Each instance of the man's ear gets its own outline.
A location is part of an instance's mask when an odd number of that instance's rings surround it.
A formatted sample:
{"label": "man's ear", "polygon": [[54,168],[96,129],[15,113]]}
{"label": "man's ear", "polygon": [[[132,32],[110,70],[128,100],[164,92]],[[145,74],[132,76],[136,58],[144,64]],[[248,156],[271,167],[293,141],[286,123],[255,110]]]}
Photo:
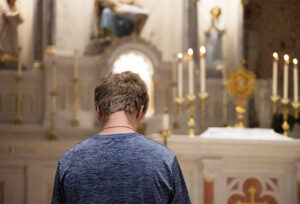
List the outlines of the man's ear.
{"label": "man's ear", "polygon": [[144,114],[143,115],[144,105],[142,105],[137,113],[136,118],[138,122],[143,118]]}
{"label": "man's ear", "polygon": [[101,111],[98,106],[99,105],[95,105],[95,107],[97,114],[98,119],[100,122],[102,118],[102,114]]}

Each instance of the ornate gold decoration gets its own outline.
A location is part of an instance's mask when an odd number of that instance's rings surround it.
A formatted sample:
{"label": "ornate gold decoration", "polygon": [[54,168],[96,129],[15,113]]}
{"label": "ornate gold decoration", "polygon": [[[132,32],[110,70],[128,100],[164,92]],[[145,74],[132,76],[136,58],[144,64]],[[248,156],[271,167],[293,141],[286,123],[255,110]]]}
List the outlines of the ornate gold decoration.
{"label": "ornate gold decoration", "polygon": [[238,69],[230,75],[227,81],[227,88],[229,91],[233,96],[235,100],[238,122],[235,127],[245,127],[244,123],[243,122],[244,117],[243,115],[245,111],[245,106],[248,98],[253,94],[256,82],[256,78],[254,73],[244,68],[243,63],[241,67],[241,68]]}
{"label": "ornate gold decoration", "polygon": [[195,113],[195,105],[194,103],[195,99],[195,95],[192,96],[194,97],[188,97],[189,102],[188,105],[188,112],[189,110],[190,117],[187,124],[188,124],[189,128],[189,136],[192,138],[194,138],[195,134],[195,129],[194,131],[195,123],[194,115]]}
{"label": "ornate gold decoration", "polygon": [[289,99],[283,99],[281,100],[282,106],[283,121],[282,125],[283,133],[284,136],[288,136],[288,134],[290,127],[288,123],[289,107],[288,108],[289,103]]}
{"label": "ornate gold decoration", "polygon": [[236,204],[268,204],[268,202],[267,201],[261,202],[256,202],[255,199],[255,195],[257,190],[256,190],[255,186],[251,185],[253,186],[250,186],[248,191],[250,196],[250,202],[243,202],[240,200],[237,201]]}
{"label": "ornate gold decoration", "polygon": [[277,111],[277,103],[279,99],[279,96],[271,96],[271,100],[273,104],[273,113],[274,115]]}
{"label": "ornate gold decoration", "polygon": [[56,52],[56,47],[53,45],[49,45],[46,49],[46,53],[51,54],[55,54]]}
{"label": "ornate gold decoration", "polygon": [[293,102],[292,105],[295,111],[295,119],[298,119],[299,115],[299,111],[300,103],[298,102]]}

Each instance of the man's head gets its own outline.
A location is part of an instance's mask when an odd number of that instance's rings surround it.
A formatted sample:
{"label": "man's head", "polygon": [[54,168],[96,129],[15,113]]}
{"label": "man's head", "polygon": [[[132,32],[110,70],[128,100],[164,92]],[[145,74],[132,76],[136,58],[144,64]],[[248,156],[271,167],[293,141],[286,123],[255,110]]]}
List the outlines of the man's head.
{"label": "man's head", "polygon": [[144,82],[137,74],[127,71],[128,72],[116,73],[109,73],[104,76],[100,81],[99,85],[95,89],[95,103],[98,114],[99,119],[102,125],[104,125],[112,114],[120,111],[124,111],[129,121],[138,114],[142,115],[144,116],[147,110],[149,101],[146,84]]}

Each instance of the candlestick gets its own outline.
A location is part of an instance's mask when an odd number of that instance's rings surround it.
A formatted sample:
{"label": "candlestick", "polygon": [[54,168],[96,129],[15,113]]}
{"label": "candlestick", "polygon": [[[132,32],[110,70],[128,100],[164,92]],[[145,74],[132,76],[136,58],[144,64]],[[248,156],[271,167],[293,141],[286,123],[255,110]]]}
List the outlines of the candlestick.
{"label": "candlestick", "polygon": [[182,63],[183,55],[182,53],[178,53],[178,57],[177,55],[178,61],[178,80],[177,78],[178,84],[178,98],[182,98],[183,96],[183,85],[182,87],[183,83],[183,65]]}
{"label": "candlestick", "polygon": [[279,58],[277,53],[275,51],[273,54],[274,61],[273,59],[273,79],[272,90],[273,96],[277,96],[277,91],[278,75],[278,62]]}
{"label": "candlestick", "polygon": [[205,93],[206,91],[206,83],[205,85],[206,75],[205,62],[205,58],[206,48],[203,46],[201,46],[200,49],[200,91],[201,89],[200,93]]}
{"label": "candlestick", "polygon": [[293,60],[294,68],[294,102],[298,102],[298,66],[297,68],[298,61],[295,57]]}
{"label": "candlestick", "polygon": [[52,90],[55,91],[56,91],[57,83],[56,76],[57,78],[57,72],[56,63],[54,60],[52,63]]}
{"label": "candlestick", "polygon": [[284,76],[283,91],[283,100],[286,100],[284,101],[288,100],[288,75],[289,61],[289,57],[286,53],[284,56],[285,65],[284,63]]}
{"label": "candlestick", "polygon": [[74,79],[77,79],[78,77],[78,52],[75,48],[74,53],[74,65],[73,69]]}
{"label": "candlestick", "polygon": [[164,107],[163,115],[162,120],[162,124],[163,130],[168,130],[169,128],[169,117],[168,108],[166,107]]}
{"label": "candlestick", "polygon": [[20,77],[22,76],[22,66],[21,53],[22,49],[23,48],[19,47],[18,54],[18,63],[17,76]]}
{"label": "candlestick", "polygon": [[193,55],[193,51],[190,47],[188,50],[188,58],[189,62],[188,60],[189,74],[189,95],[194,95],[194,70]]}

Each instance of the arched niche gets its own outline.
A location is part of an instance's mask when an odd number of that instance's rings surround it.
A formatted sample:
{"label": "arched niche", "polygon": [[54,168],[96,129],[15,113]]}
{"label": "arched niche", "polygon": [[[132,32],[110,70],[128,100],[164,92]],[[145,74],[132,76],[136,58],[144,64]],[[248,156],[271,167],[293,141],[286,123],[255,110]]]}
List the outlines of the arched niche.
{"label": "arched niche", "polygon": [[[145,81],[147,85],[149,93],[150,98],[150,102],[148,112],[146,116],[152,116],[155,112],[155,108],[160,105],[156,103],[155,99],[157,95],[155,88],[154,81],[159,81],[161,76],[170,68],[170,65],[166,66],[166,63],[162,62],[161,53],[158,49],[148,42],[142,39],[135,35],[130,36],[115,40],[112,45],[105,49],[104,53],[99,56],[100,64],[99,71],[101,76],[102,75],[109,71],[118,72],[130,70],[139,74]],[[136,60],[136,62],[132,62],[132,60]],[[140,71],[138,66],[141,66]],[[148,77],[144,75],[149,74]]]}

